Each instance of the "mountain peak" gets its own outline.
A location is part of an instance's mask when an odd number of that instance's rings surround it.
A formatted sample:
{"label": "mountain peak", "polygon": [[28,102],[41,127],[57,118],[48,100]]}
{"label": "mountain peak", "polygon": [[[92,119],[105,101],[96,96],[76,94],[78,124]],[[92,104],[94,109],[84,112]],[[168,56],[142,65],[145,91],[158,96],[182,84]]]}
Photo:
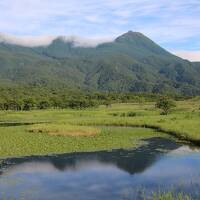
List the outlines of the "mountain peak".
{"label": "mountain peak", "polygon": [[146,36],[139,32],[129,31],[127,32],[122,35],[118,37],[117,37],[115,41],[118,42],[132,42],[139,39],[139,40],[147,38]]}
{"label": "mountain peak", "polygon": [[130,36],[135,36],[137,35],[140,36],[138,35],[142,36],[143,34],[139,32],[134,32],[136,31],[129,30],[129,31],[123,34],[123,35]]}
{"label": "mountain peak", "polygon": [[143,52],[143,54],[148,55],[156,54],[159,55],[163,55],[168,56],[172,55],[157,44],[154,42],[149,38],[143,34],[139,32],[127,31],[129,32],[127,32],[120,36],[115,39],[115,42],[123,45],[129,47],[132,52],[134,48],[136,52],[135,53]]}

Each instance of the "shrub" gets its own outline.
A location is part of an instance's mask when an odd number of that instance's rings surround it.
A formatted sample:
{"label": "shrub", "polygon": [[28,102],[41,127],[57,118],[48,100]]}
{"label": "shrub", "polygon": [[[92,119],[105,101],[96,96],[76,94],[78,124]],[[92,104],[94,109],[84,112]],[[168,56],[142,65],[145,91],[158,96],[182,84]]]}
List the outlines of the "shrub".
{"label": "shrub", "polygon": [[133,117],[137,116],[137,113],[136,113],[132,111],[129,112],[125,115],[128,117]]}
{"label": "shrub", "polygon": [[172,108],[176,106],[173,100],[167,97],[163,96],[161,97],[157,100],[157,101],[155,105],[155,107],[160,109],[162,110],[161,114],[166,115],[169,113]]}

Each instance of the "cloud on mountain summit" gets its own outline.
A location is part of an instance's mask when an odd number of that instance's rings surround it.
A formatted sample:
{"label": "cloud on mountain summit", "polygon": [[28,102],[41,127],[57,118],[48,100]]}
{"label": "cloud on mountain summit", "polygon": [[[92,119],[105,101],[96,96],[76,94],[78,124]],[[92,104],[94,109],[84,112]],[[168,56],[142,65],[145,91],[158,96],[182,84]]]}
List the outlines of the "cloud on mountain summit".
{"label": "cloud on mountain summit", "polygon": [[29,47],[43,46],[47,46],[53,42],[53,40],[58,39],[60,39],[67,43],[68,42],[72,42],[75,47],[95,47],[100,44],[113,41],[113,39],[111,38],[87,38],[76,36],[33,36],[15,36],[7,34],[1,33],[0,34],[0,42],[11,44],[24,46]]}
{"label": "cloud on mountain summit", "polygon": [[143,33],[167,49],[174,49],[177,51],[200,51],[200,42],[198,42],[200,37],[200,0],[178,0],[174,1],[166,0],[103,0],[100,1],[94,0],[61,0],[57,1],[51,0],[0,0],[0,31],[6,33],[18,36],[25,36],[29,39],[33,36],[40,36],[40,41],[46,41],[43,43],[47,43],[51,37],[44,38],[43,35],[78,35],[82,38],[113,38],[129,30],[138,31]]}

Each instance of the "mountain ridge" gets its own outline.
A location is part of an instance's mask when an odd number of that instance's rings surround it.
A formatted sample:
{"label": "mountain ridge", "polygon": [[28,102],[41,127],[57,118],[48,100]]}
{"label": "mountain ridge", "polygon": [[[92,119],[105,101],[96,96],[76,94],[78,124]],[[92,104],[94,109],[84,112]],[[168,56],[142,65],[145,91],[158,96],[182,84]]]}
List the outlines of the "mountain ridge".
{"label": "mountain ridge", "polygon": [[77,46],[72,42],[67,42],[59,38],[55,39],[52,43],[46,46],[31,47],[27,47],[0,42],[0,82],[10,82],[16,84],[27,84],[39,86],[49,86],[53,85],[71,87],[92,90],[106,91],[125,92],[156,92],[154,93],[165,92],[180,93],[190,95],[200,95],[200,75],[199,64],[193,63],[175,56],[158,45],[150,39],[141,33],[129,31],[111,42],[107,42],[91,47],[86,47]]}

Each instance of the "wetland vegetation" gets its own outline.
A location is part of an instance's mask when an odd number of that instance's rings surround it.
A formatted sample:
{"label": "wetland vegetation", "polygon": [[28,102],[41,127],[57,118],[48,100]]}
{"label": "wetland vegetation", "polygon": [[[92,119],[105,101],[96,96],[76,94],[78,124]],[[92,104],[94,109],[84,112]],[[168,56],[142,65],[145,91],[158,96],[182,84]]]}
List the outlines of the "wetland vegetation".
{"label": "wetland vegetation", "polygon": [[[1,138],[0,143],[0,156],[4,157],[21,156],[43,154],[63,153],[68,152],[105,150],[123,148],[132,148],[140,144],[140,139],[152,137],[160,135],[165,137],[166,133],[196,144],[200,143],[200,98],[194,98],[187,100],[176,102],[176,107],[172,109],[168,115],[160,115],[160,109],[155,108],[155,102],[123,103],[116,103],[109,106],[104,105],[85,109],[50,109],[42,110],[20,111],[0,111],[0,118],[1,124],[0,129]],[[13,124],[18,124],[18,126],[10,126]]]}

